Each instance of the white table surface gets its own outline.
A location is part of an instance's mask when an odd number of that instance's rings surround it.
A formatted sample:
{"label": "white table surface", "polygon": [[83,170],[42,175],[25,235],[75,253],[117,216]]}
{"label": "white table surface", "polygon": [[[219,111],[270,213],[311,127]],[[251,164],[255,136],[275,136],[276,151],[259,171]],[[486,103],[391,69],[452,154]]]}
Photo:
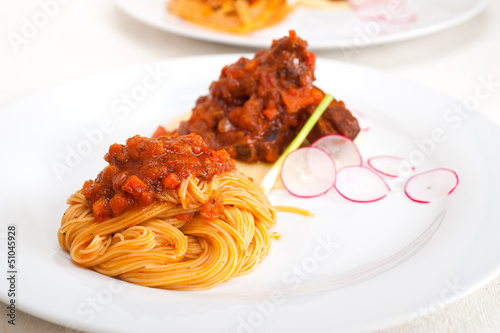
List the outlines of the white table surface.
{"label": "white table surface", "polygon": [[[46,88],[86,75],[126,66],[180,56],[228,53],[254,52],[254,50],[233,46],[217,44],[176,36],[139,23],[122,13],[111,0],[90,1],[78,0],[68,0],[46,26],[16,52],[6,37],[12,32],[19,33],[24,18],[28,18],[41,9],[38,0],[0,0],[0,108]],[[400,43],[360,49],[348,59],[342,50],[333,50],[316,52],[318,56],[368,66],[427,85],[462,100],[473,94],[481,78],[492,76],[496,82],[500,82],[500,1],[493,0],[483,13],[456,27],[428,36]],[[473,293],[429,315],[407,323],[381,331],[385,333],[408,332],[500,332],[500,276]],[[65,332],[65,328],[21,312],[17,313],[16,326],[8,325],[4,309],[0,313],[0,332]],[[480,110],[489,118],[500,126],[500,87],[489,98],[481,101]],[[500,253],[491,253],[492,256],[500,256]],[[5,304],[0,303],[0,308],[5,309]]]}

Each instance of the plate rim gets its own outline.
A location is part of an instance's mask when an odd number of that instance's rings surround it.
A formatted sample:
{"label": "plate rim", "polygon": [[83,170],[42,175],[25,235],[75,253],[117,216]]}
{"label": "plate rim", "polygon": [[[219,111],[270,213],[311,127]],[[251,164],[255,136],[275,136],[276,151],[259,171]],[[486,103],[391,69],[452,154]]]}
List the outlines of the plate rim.
{"label": "plate rim", "polygon": [[[168,63],[180,61],[186,62],[195,61],[208,58],[217,59],[234,59],[243,56],[248,56],[251,54],[229,53],[224,54],[206,55],[173,58],[133,65],[115,69],[99,73],[92,74],[63,83],[59,84],[26,97],[3,108],[1,111],[8,112],[10,108],[22,103],[26,103],[29,99],[52,90],[56,90],[63,86],[74,84],[79,81],[92,79],[96,77],[113,75],[114,72],[128,71],[134,68],[161,63]],[[345,66],[351,69],[361,69],[364,71],[369,71],[373,74],[380,75],[384,77],[395,79],[399,81],[410,82],[428,90],[436,92],[451,99],[456,99],[451,96],[438,90],[407,79],[391,75],[382,71],[365,66],[354,64],[318,57],[319,62],[333,63],[339,66]],[[26,306],[22,305],[19,309],[42,319],[50,321],[59,325],[66,325],[57,315],[51,317],[46,315],[40,316],[35,307]],[[500,262],[498,266],[489,276],[481,278],[481,283],[476,283],[473,288],[468,288],[466,292],[460,296],[459,300],[472,293],[480,288],[500,273]],[[4,302],[7,300],[3,292],[0,296],[0,300]],[[402,322],[394,317],[393,324],[401,323]],[[381,328],[389,327],[380,322]],[[93,327],[91,325],[88,327],[83,327],[83,329],[89,329]],[[482,114],[479,116],[486,118]]]}
{"label": "plate rim", "polygon": [[[157,29],[188,38],[222,44],[256,48],[268,48],[269,40],[273,38],[280,38],[280,36],[271,36],[251,38],[228,33],[220,32],[207,28],[199,27],[194,25],[188,29],[180,29],[173,24],[167,24],[159,22],[155,20],[149,20],[129,8],[129,3],[136,0],[115,0],[115,4],[120,10],[131,18],[143,24],[148,25]],[[407,40],[410,40],[430,35],[434,33],[452,28],[471,19],[483,11],[491,1],[489,0],[481,0],[477,2],[469,0],[473,6],[466,12],[458,16],[439,23],[419,28],[412,33],[399,33],[382,36],[372,39],[362,47],[366,47],[396,43]],[[346,45],[345,41],[337,40],[323,40],[318,41],[312,40],[308,40],[310,50],[325,50],[357,48],[355,45]]]}

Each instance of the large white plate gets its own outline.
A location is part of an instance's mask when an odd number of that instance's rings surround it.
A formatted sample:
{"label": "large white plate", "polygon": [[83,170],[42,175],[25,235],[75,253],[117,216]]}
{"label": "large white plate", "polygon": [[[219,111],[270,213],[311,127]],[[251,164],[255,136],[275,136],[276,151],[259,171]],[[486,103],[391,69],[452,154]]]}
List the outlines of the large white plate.
{"label": "large white plate", "polygon": [[[206,94],[210,82],[218,77],[221,67],[237,60],[236,54],[170,60],[155,64],[143,65],[88,77],[36,94],[1,111],[0,136],[2,147],[0,206],[2,243],[0,257],[7,258],[5,239],[8,224],[17,225],[18,263],[16,306],[22,310],[44,319],[83,330],[103,332],[137,332],[165,330],[219,332],[356,331],[380,328],[411,320],[432,310],[438,309],[476,289],[498,274],[500,245],[499,172],[500,131],[477,112],[453,113],[460,102],[443,94],[407,81],[364,68],[319,59],[317,63],[317,85],[345,101],[349,107],[362,112],[371,128],[361,134],[360,147],[364,157],[389,153],[420,161],[417,172],[436,167],[453,168],[461,178],[460,185],[450,197],[432,204],[416,204],[404,196],[401,183],[391,183],[393,190],[384,200],[369,204],[351,203],[331,193],[316,199],[297,199],[280,190],[270,194],[273,204],[286,204],[307,208],[317,214],[314,219],[281,213],[274,229],[282,238],[273,241],[270,253],[255,272],[205,292],[182,292],[153,289],[120,282],[74,265],[67,254],[58,246],[56,235],[67,197],[82,186],[85,179],[93,179],[105,164],[102,158],[111,143],[120,142],[135,134],[150,135],[156,128],[190,109],[199,95]],[[7,279],[1,278],[0,300],[7,302]],[[1,260],[2,273],[7,271],[6,260]],[[438,143],[429,141],[440,131]]]}
{"label": "large white plate", "polygon": [[310,47],[314,49],[361,47],[372,45],[396,42],[429,34],[454,26],[471,18],[480,12],[487,4],[489,0],[406,0],[408,10],[416,15],[416,20],[408,24],[397,24],[397,11],[383,9],[385,19],[392,17],[391,24],[363,19],[351,9],[318,9],[306,7],[299,7],[283,21],[274,26],[245,35],[230,34],[198,26],[170,14],[166,9],[166,0],[117,0],[117,4],[121,9],[132,17],[147,24],[172,33],[194,38],[228,44],[264,48],[269,46],[269,41],[287,35],[290,29],[296,30],[298,35],[308,41]]}

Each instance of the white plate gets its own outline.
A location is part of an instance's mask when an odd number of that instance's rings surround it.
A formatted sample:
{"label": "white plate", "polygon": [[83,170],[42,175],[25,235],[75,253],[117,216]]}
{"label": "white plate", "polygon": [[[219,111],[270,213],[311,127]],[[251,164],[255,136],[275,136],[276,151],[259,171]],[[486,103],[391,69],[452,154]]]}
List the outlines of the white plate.
{"label": "white plate", "polygon": [[[135,134],[150,135],[156,128],[190,109],[199,95],[206,94],[210,82],[218,77],[221,67],[238,59],[236,55],[176,59],[154,64],[137,66],[88,77],[36,94],[1,111],[0,136],[2,144],[2,189],[0,193],[2,245],[0,251],[2,273],[7,272],[5,239],[8,223],[17,225],[17,305],[19,309],[53,322],[95,332],[138,332],[163,330],[219,332],[354,331],[381,328],[407,321],[427,313],[427,307],[438,309],[476,289],[499,273],[500,263],[496,254],[500,251],[499,172],[500,131],[479,114],[473,113],[466,119],[452,112],[457,100],[419,85],[364,68],[319,59],[316,66],[317,85],[345,101],[349,107],[363,112],[371,128],[360,135],[360,148],[364,157],[386,154],[417,158],[425,156],[417,171],[443,166],[455,170],[462,181],[451,197],[432,204],[417,204],[403,196],[402,183],[392,183],[393,191],[383,200],[369,204],[350,203],[331,193],[316,199],[297,199],[282,191],[271,192],[272,204],[285,204],[308,208],[316,214],[315,219],[280,213],[275,229],[282,237],[272,242],[270,253],[254,272],[205,292],[182,292],[154,289],[120,282],[74,265],[58,244],[56,236],[67,197],[82,186],[84,180],[94,178],[106,164],[102,158],[111,143],[120,142]],[[444,131],[447,140],[432,147],[428,140],[437,129]],[[0,300],[8,303],[6,278],[1,278]],[[53,167],[67,165],[58,174]],[[432,151],[426,156],[418,151]]]}
{"label": "white plate", "polygon": [[[274,26],[245,35],[230,34],[198,26],[175,16],[166,11],[166,0],[117,0],[117,4],[121,9],[132,17],[144,23],[172,33],[194,38],[228,44],[265,48],[269,46],[269,41],[287,35],[290,29],[296,30],[298,36],[308,41],[310,48],[317,49],[358,47],[396,42],[429,34],[454,26],[471,18],[487,6],[488,0],[407,0],[407,9],[416,15],[416,20],[409,24],[396,24],[394,18],[391,24],[372,22],[362,19],[353,10],[345,9],[318,9],[306,7],[300,7],[290,14],[285,20]],[[396,17],[393,10],[385,10],[392,18]]]}

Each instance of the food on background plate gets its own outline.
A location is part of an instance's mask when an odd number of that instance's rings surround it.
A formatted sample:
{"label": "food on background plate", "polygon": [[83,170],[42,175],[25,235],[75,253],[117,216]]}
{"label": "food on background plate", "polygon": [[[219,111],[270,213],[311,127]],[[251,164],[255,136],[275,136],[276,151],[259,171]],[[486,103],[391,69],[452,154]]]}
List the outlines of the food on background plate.
{"label": "food on background plate", "polygon": [[[224,67],[218,80],[211,84],[209,94],[198,99],[189,120],[181,122],[179,128],[174,131],[180,134],[196,133],[202,136],[211,149],[226,149],[233,158],[250,163],[261,161],[270,163],[275,162],[285,149],[296,136],[312,113],[326,94],[314,85],[315,55],[307,50],[307,43],[296,35],[294,31],[290,31],[289,36],[273,42],[269,49],[258,51],[253,59],[241,58],[235,63]],[[342,101],[333,100],[306,139],[310,144],[321,137],[331,134],[340,134],[350,139],[354,139],[360,130],[357,120],[347,109]],[[161,125],[154,136],[168,133]]]}
{"label": "food on background plate", "polygon": [[[166,9],[172,14],[195,24],[217,30],[232,33],[245,34],[277,24],[283,20],[298,7],[310,8],[308,10],[329,10],[333,12],[344,9],[351,9],[358,12],[359,16],[365,19],[374,19],[378,21],[385,17],[382,12],[391,4],[390,0],[168,0]],[[403,10],[405,3],[400,1],[391,5],[398,7],[401,13],[390,20],[400,23],[412,23],[416,17],[414,12]]]}
{"label": "food on background plate", "polygon": [[351,6],[350,1],[346,0],[296,0],[297,4],[306,6],[318,8],[334,8],[338,9],[345,8],[350,8]]}
{"label": "food on background plate", "polygon": [[277,23],[286,17],[286,15],[293,9],[285,0],[170,0],[167,4],[168,10],[173,14],[191,22],[203,26],[224,31],[238,33],[245,33],[266,27]]}
{"label": "food on background plate", "polygon": [[100,273],[144,286],[172,289],[192,290],[207,289],[224,282],[233,277],[251,272],[268,253],[270,240],[268,230],[276,221],[276,212],[266,197],[250,179],[236,170],[234,161],[225,150],[211,151],[201,137],[195,134],[180,136],[175,134],[154,139],[137,136],[128,139],[125,145],[113,144],[104,158],[109,164],[102,170],[94,181],[88,181],[68,199],[69,206],[62,219],[58,237],[61,247],[70,253],[72,261],[82,267],[88,267]]}

